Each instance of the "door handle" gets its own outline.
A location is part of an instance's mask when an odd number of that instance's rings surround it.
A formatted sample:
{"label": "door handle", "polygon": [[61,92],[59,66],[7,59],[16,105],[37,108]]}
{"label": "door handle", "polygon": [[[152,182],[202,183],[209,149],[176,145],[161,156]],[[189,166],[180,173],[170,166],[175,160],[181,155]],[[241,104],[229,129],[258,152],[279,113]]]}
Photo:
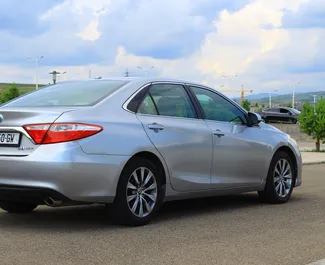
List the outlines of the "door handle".
{"label": "door handle", "polygon": [[157,131],[165,129],[163,128],[165,127],[161,125],[156,123],[152,123],[154,124],[149,124],[148,127],[149,129]]}
{"label": "door handle", "polygon": [[226,133],[224,133],[219,130],[216,130],[212,133],[215,135],[219,137],[220,138],[226,135],[224,134]]}

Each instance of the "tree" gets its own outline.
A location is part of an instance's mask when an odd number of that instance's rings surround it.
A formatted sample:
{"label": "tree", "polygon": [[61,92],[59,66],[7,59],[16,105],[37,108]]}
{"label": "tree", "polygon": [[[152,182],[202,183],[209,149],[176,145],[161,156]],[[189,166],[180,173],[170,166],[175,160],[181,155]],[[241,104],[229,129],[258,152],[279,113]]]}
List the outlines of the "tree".
{"label": "tree", "polygon": [[255,107],[259,107],[258,103],[256,101],[255,106]]}
{"label": "tree", "polygon": [[2,94],[0,96],[1,96],[0,99],[1,103],[4,103],[13,99],[19,96],[19,90],[15,84],[11,84],[9,88],[6,88]]}
{"label": "tree", "polygon": [[262,104],[262,108],[265,108],[265,104]]}
{"label": "tree", "polygon": [[289,103],[287,106],[287,107],[292,108],[292,106],[293,108],[292,103]]}
{"label": "tree", "polygon": [[248,100],[244,100],[242,103],[242,107],[248,111],[250,111],[250,102]]}
{"label": "tree", "polygon": [[308,102],[306,102],[303,106],[303,108],[300,115],[299,114],[298,120],[300,124],[300,130],[308,135],[313,137],[314,140],[315,138],[316,151],[319,152],[320,150],[320,142],[325,142],[325,99],[321,98],[317,103],[314,110],[314,107]]}

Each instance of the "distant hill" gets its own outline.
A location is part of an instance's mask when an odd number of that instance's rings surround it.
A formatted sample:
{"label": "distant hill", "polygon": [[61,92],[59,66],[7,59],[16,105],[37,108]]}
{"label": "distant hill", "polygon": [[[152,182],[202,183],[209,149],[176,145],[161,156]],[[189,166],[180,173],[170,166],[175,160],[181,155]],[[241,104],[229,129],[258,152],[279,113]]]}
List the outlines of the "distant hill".
{"label": "distant hill", "polygon": [[[267,98],[269,97],[269,94],[267,93],[258,93],[260,94],[255,94],[245,95],[245,99],[250,100],[255,100]],[[239,100],[240,100],[240,97],[236,97],[232,99]],[[273,96],[277,96],[280,94],[272,94],[272,98]]]}
{"label": "distant hill", "polygon": [[[306,102],[308,101],[313,102],[313,99],[314,100],[312,95],[316,94],[318,96],[315,98],[319,98],[321,96],[325,97],[325,91],[318,91],[318,92],[298,93],[295,94],[295,100],[298,102]],[[259,93],[261,94],[249,95],[245,95],[245,99],[246,99],[254,103],[267,103],[269,100],[269,94],[267,93]],[[276,103],[280,104],[281,103],[290,103],[292,100],[292,94],[278,95],[280,94],[272,94],[272,103],[276,104]],[[240,100],[239,96],[238,97],[233,99],[237,100]]]}

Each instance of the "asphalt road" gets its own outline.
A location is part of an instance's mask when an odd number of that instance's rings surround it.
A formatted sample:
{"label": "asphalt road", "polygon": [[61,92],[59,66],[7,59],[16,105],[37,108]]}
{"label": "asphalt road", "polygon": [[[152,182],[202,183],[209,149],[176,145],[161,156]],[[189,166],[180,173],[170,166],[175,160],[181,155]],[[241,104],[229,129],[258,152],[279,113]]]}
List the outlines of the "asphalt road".
{"label": "asphalt road", "polygon": [[295,190],[291,201],[283,205],[270,205],[261,203],[255,193],[235,196],[166,203],[161,212],[151,224],[145,227],[129,228],[113,226],[105,214],[102,206],[94,206],[53,209],[40,207],[33,214],[22,216],[15,216],[0,212],[0,265],[29,264],[33,265],[62,264],[69,265],[90,264],[115,264],[196,264],[283,264],[302,265],[325,258],[325,165],[304,166],[303,186]]}

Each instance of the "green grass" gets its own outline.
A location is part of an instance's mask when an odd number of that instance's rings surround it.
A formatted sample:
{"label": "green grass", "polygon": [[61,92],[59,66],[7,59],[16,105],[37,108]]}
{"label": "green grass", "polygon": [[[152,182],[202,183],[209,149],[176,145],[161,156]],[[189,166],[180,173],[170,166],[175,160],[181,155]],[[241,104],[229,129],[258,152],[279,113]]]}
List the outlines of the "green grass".
{"label": "green grass", "polygon": [[325,153],[325,149],[321,149],[321,150],[317,152],[316,149],[311,149],[313,150],[304,150],[300,152],[312,152],[321,153]]}
{"label": "green grass", "polygon": [[[14,84],[18,87],[20,95],[30,92],[34,90],[35,90],[36,85],[34,84]],[[6,88],[10,87],[11,84],[5,83],[0,83],[0,95]],[[39,87],[45,86],[41,84],[40,83]]]}

